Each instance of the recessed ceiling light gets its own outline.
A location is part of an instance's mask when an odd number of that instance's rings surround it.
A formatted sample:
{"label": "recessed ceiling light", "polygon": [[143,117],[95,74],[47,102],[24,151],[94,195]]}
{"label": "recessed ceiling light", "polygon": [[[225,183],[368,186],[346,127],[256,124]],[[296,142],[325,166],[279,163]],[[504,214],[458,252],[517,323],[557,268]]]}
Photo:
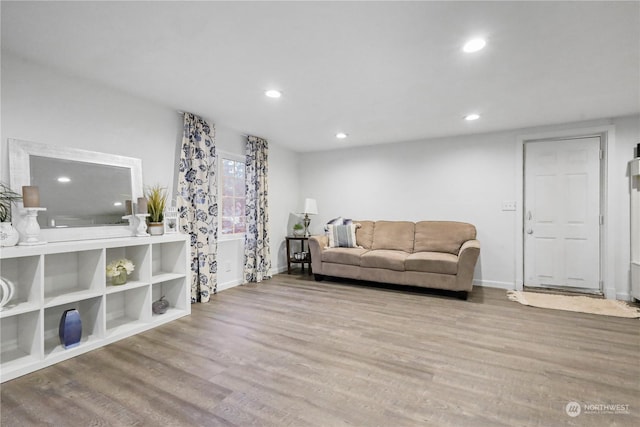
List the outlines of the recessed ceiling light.
{"label": "recessed ceiling light", "polygon": [[342,132],[337,132],[339,133],[336,133],[335,137],[338,139],[343,139],[347,138],[348,135],[346,133]]}
{"label": "recessed ceiling light", "polygon": [[463,48],[464,52],[470,53],[478,51],[484,48],[486,44],[485,40],[481,38],[477,38],[475,39],[469,40],[464,46]]}
{"label": "recessed ceiling light", "polygon": [[268,97],[273,98],[279,98],[283,95],[282,94],[280,91],[272,89],[273,90],[269,90],[265,91],[265,95]]}
{"label": "recessed ceiling light", "polygon": [[480,115],[475,113],[471,113],[473,114],[469,114],[463,117],[467,121],[472,121],[476,120],[480,118]]}
{"label": "recessed ceiling light", "polygon": [[67,177],[63,176],[57,178],[57,181],[61,183],[67,183],[71,181],[71,179]]}
{"label": "recessed ceiling light", "polygon": [[122,206],[122,202],[115,202],[114,201],[113,206]]}

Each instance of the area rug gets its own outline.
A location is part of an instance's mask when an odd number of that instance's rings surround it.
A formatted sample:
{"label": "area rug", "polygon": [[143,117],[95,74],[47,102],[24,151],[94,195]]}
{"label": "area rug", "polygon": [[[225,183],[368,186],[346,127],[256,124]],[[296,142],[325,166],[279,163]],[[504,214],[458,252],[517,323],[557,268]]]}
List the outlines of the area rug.
{"label": "area rug", "polygon": [[595,298],[584,296],[572,296],[549,294],[533,292],[507,291],[507,295],[510,300],[526,305],[543,308],[569,311],[603,315],[630,318],[640,318],[640,310],[623,301]]}

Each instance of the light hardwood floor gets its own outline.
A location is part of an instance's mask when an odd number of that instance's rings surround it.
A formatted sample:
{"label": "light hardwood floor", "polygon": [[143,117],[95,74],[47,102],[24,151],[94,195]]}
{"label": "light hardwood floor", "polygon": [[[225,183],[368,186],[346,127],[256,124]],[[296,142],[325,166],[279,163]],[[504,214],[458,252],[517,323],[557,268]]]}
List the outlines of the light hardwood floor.
{"label": "light hardwood floor", "polygon": [[[283,274],[263,283],[233,288],[216,295],[211,303],[194,305],[191,316],[1,385],[1,422],[3,427],[41,425],[66,426],[200,426],[465,426],[640,426],[640,322],[635,320],[531,308],[507,300],[504,289],[475,288],[466,302],[442,295],[336,281],[315,282],[307,276]],[[574,418],[567,415],[564,408],[570,400],[585,404],[628,404],[629,414],[583,413]]]}

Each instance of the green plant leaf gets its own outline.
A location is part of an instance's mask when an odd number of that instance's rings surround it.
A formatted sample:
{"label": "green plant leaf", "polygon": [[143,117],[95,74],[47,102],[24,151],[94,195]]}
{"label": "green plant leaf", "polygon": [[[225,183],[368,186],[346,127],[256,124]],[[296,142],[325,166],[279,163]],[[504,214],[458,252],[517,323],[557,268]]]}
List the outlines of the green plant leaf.
{"label": "green plant leaf", "polygon": [[162,222],[164,218],[164,212],[166,204],[167,195],[166,188],[157,184],[147,188],[146,192],[146,196],[148,200],[147,207],[149,215],[149,222]]}
{"label": "green plant leaf", "polygon": [[11,219],[11,204],[18,201],[22,199],[21,195],[13,191],[9,186],[2,182],[0,182],[0,223]]}

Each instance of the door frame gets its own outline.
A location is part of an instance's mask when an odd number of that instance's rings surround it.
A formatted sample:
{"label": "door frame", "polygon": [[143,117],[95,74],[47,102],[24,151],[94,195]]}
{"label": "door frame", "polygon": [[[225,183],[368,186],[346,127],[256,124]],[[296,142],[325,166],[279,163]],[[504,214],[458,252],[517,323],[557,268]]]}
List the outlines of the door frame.
{"label": "door frame", "polygon": [[600,208],[603,221],[600,230],[600,263],[601,289],[606,299],[616,299],[615,275],[614,234],[615,225],[611,213],[615,211],[616,200],[613,185],[615,181],[610,174],[613,159],[615,159],[615,125],[604,125],[598,126],[518,135],[515,153],[516,157],[515,163],[517,174],[514,182],[516,198],[519,202],[516,204],[515,233],[516,240],[515,249],[515,290],[523,291],[524,284],[524,153],[524,143],[545,140],[593,137],[600,137],[603,156],[601,163],[600,196],[601,203]]}

